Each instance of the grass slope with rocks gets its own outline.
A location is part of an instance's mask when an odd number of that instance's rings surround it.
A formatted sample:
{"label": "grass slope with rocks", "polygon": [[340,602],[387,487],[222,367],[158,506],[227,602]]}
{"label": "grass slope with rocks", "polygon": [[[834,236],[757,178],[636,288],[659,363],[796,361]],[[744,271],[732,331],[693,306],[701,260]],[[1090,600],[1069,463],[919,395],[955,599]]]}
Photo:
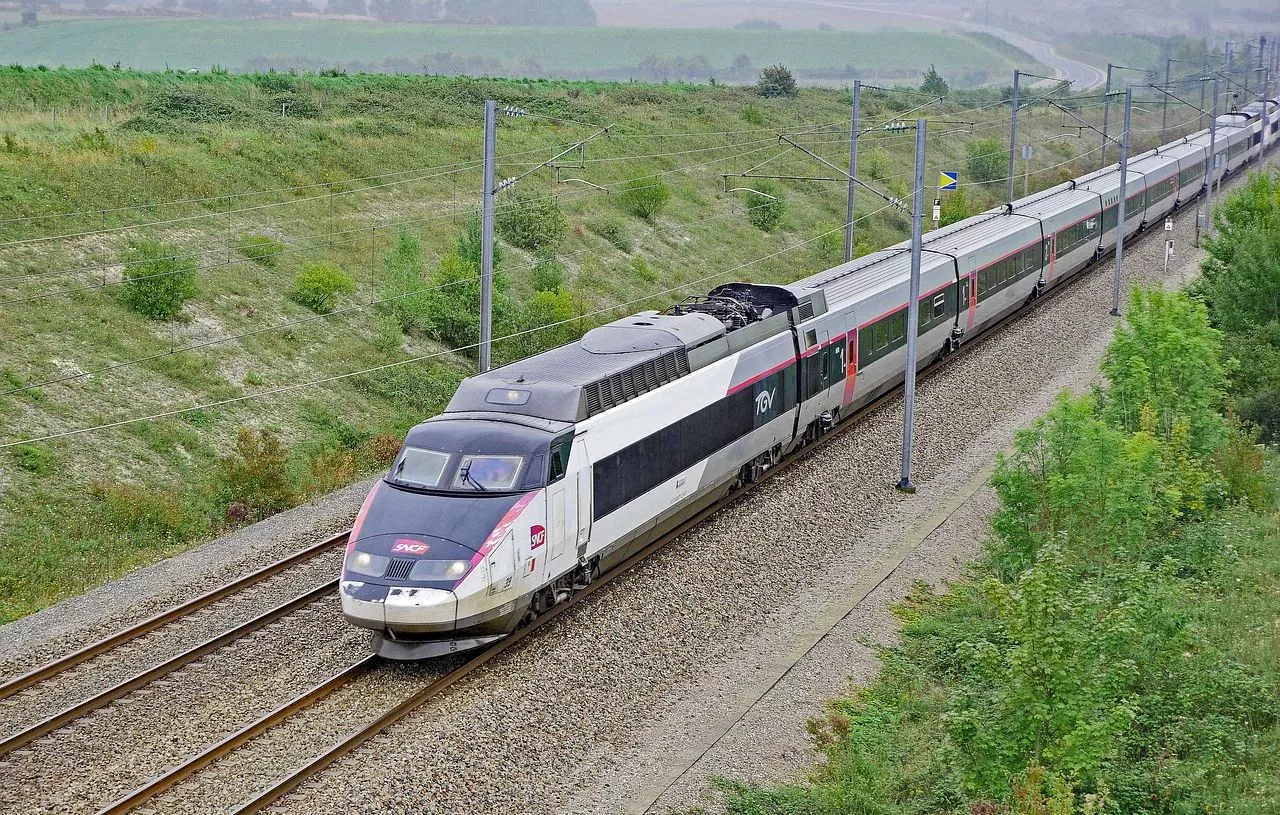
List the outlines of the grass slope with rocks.
{"label": "grass slope with rocks", "polygon": [[[763,98],[750,88],[365,75],[195,75],[100,69],[28,70],[0,68],[0,337],[0,620],[10,619],[384,467],[408,426],[438,411],[474,364],[479,252],[476,225],[483,100],[493,98],[535,114],[499,122],[499,178],[516,176],[607,124],[610,131],[500,195],[495,359],[504,362],[573,338],[593,325],[644,308],[662,308],[728,280],[789,281],[838,263],[842,257],[845,192],[841,182],[722,178],[757,166],[770,175],[823,176],[826,168],[777,142],[782,129],[837,165],[847,161],[848,92],[804,88],[794,97]],[[935,106],[942,119],[929,143],[929,178],[942,168],[962,171],[962,192],[944,197],[944,223],[992,206],[1002,193],[1007,108],[979,94]],[[1035,107],[1023,110],[1020,132],[1037,144],[1032,190],[1089,169],[1097,163],[1093,140],[1062,138],[1060,112]],[[914,134],[879,130],[862,137],[860,176],[890,195],[908,199]],[[908,219],[862,193],[856,239],[859,254],[907,237]],[[920,99],[868,90],[862,104],[867,123],[884,123]],[[1154,143],[1153,122],[1138,116],[1137,128]]]}

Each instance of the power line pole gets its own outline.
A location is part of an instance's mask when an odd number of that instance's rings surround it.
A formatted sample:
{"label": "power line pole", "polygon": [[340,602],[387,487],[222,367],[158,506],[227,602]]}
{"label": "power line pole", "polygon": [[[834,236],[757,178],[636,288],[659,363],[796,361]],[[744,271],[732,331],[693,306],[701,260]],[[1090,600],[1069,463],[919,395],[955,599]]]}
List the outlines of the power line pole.
{"label": "power line pole", "polygon": [[496,146],[496,125],[497,105],[496,100],[486,100],[485,105],[483,171],[482,226],[481,308],[478,358],[479,372],[483,373],[491,369],[492,333],[492,293],[494,238],[494,213]]}
{"label": "power line pole", "polygon": [[1113,64],[1108,63],[1107,68],[1107,75],[1104,96],[1104,116],[1102,132],[1101,159],[1099,169],[1106,166],[1106,155],[1108,143],[1109,115],[1109,110],[1112,81]]}
{"label": "power line pole", "polygon": [[1169,98],[1168,93],[1170,85],[1172,58],[1166,59],[1166,69],[1164,87],[1165,92],[1162,96],[1161,141],[1163,141],[1167,127],[1167,116],[1168,102]]}
{"label": "power line pole", "polygon": [[855,192],[856,185],[854,181],[857,171],[858,145],[858,137],[860,126],[860,109],[861,79],[855,79],[852,94],[852,106],[850,144],[849,177],[847,195],[847,212],[845,232],[845,244],[844,259],[846,263],[852,259],[854,244],[854,214]]}
{"label": "power line pole", "polygon": [[1113,302],[1111,312],[1112,316],[1120,316],[1120,297],[1123,251],[1124,247],[1126,210],[1126,193],[1129,151],[1130,121],[1132,94],[1132,87],[1126,87],[1120,166],[1120,186],[1117,213],[1117,227],[1118,231],[1115,255],[1115,266],[1113,282]]}
{"label": "power line pole", "polygon": [[1015,70],[1013,83],[1008,170],[1008,195],[1006,201],[1011,202],[1015,200],[1015,157],[1017,138],[1017,123],[1020,71]]}
{"label": "power line pole", "polygon": [[915,398],[917,355],[917,337],[919,321],[919,305],[921,268],[924,168],[927,120],[919,117],[916,121],[916,142],[911,249],[911,265],[907,319],[907,340],[904,391],[904,413],[901,476],[896,488],[905,493],[915,493],[916,488],[911,479],[911,460]]}
{"label": "power line pole", "polygon": [[1201,95],[1199,108],[1200,112],[1198,119],[1198,125],[1202,127],[1205,108],[1206,83],[1209,72],[1209,59],[1207,51],[1204,61],[1204,67],[1200,84]]}
{"label": "power line pole", "polygon": [[[1206,179],[1205,212],[1202,225],[1207,229],[1211,224],[1212,212],[1213,180],[1215,169],[1215,158],[1218,99],[1219,94],[1217,77],[1215,76],[1213,82],[1213,101],[1210,126],[1210,140],[1207,160]],[[1198,217],[1196,223],[1195,246],[1200,247],[1202,219]]]}

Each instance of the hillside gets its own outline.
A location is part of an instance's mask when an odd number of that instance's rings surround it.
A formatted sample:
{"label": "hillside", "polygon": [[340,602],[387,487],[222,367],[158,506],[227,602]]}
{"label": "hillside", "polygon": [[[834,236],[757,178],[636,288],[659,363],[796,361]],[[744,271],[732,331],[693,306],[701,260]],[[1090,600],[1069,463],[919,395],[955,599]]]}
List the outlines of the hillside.
{"label": "hillside", "polygon": [[[496,357],[505,361],[566,340],[596,323],[705,292],[725,280],[789,281],[841,260],[845,194],[842,182],[723,180],[757,165],[774,175],[821,176],[830,173],[776,139],[782,129],[839,166],[847,160],[847,92],[806,88],[794,99],[761,99],[749,89],[705,86],[533,82],[393,76],[194,75],[103,70],[34,71],[0,68],[0,203],[0,336],[0,621],[8,619],[384,466],[406,427],[438,410],[474,363],[465,346],[475,337],[475,235],[469,230],[478,200],[482,101],[491,97],[538,115],[499,121],[499,177],[513,177],[606,124],[610,132],[562,161],[558,176],[543,169],[499,197],[503,291],[498,302]],[[1008,106],[977,99],[934,106],[926,178],[945,168],[962,171],[963,193],[945,201],[948,218],[983,209],[1001,199]],[[1058,111],[1037,107],[1023,111],[1020,134],[1036,148],[1029,188],[1045,186],[1097,163],[1097,136],[1076,139]],[[913,134],[883,130],[862,137],[861,176],[891,195],[907,198]],[[857,239],[861,253],[905,237],[908,221],[865,192],[859,196]],[[128,277],[179,281],[189,274],[194,294],[172,319],[151,319]],[[863,114],[875,125],[921,103],[919,96],[867,91]],[[1135,115],[1135,131],[1154,143],[1160,109]],[[977,171],[992,173],[996,184],[975,183]],[[751,185],[782,202],[736,190]],[[1098,121],[1102,111],[1084,104],[1083,114]]]}

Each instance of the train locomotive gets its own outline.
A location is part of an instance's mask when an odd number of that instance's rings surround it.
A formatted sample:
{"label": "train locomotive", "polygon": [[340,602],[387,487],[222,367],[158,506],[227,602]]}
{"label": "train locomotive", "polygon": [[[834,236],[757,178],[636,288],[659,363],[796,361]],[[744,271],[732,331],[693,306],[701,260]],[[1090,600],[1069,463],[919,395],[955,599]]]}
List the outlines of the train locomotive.
{"label": "train locomotive", "polygon": [[[464,380],[443,413],[412,428],[387,475],[374,485],[353,525],[342,569],[340,595],[345,619],[373,631],[374,652],[391,659],[419,659],[477,648],[501,638],[586,586],[608,569],[732,490],[758,479],[772,466],[902,380],[905,369],[910,250],[905,242],[786,285],[730,283],[662,312],[645,311],[593,329],[577,341]],[[1218,118],[1214,160],[1210,160],[1207,129],[1133,158],[1128,165],[1125,224],[1117,224],[1120,174],[1117,164],[927,234],[923,242],[917,366],[936,360],[1113,250],[1121,227],[1131,236],[1202,194],[1209,172],[1217,179],[1256,159],[1280,137],[1280,102],[1269,98]]]}

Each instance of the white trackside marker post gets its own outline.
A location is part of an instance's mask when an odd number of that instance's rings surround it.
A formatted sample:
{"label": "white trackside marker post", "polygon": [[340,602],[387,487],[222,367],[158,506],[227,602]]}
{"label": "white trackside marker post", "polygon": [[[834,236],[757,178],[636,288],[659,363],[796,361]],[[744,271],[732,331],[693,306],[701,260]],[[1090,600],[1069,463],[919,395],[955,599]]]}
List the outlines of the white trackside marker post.
{"label": "white trackside marker post", "polygon": [[[1164,273],[1167,278],[1169,263],[1174,251],[1174,241],[1172,237],[1168,237],[1166,241],[1164,261]],[[1173,229],[1173,223],[1171,218],[1166,218],[1164,228],[1166,233],[1171,233]]]}
{"label": "white trackside marker post", "polygon": [[907,315],[907,340],[904,391],[904,414],[901,471],[901,477],[896,489],[906,493],[915,493],[916,489],[910,478],[916,375],[922,242],[924,159],[927,120],[922,118],[916,120],[916,153],[911,246],[911,266]]}

